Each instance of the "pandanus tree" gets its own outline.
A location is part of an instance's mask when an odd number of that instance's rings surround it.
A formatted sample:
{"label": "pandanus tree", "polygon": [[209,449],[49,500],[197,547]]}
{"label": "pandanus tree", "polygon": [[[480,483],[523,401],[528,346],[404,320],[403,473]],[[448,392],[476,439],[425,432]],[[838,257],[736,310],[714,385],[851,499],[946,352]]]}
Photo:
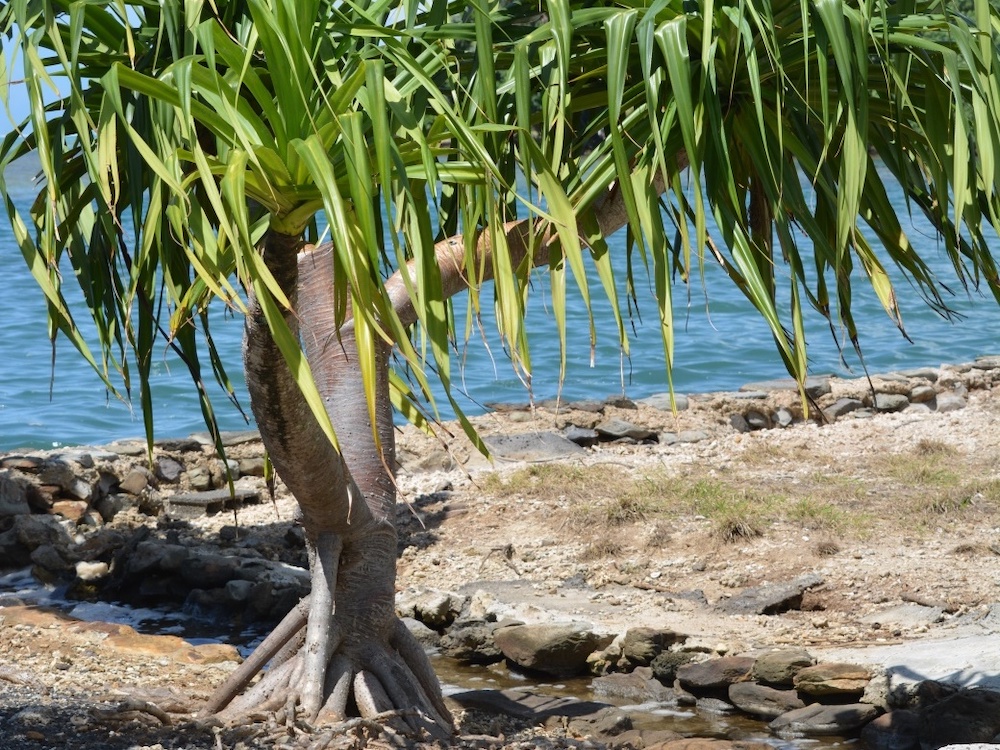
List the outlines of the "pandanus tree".
{"label": "pandanus tree", "polygon": [[[672,290],[717,263],[766,319],[784,366],[801,382],[808,372],[803,317],[812,310],[857,341],[851,306],[855,283],[869,287],[902,328],[887,265],[898,266],[926,300],[947,315],[947,297],[925,260],[940,247],[963,284],[1000,290],[990,246],[1000,222],[1000,94],[995,17],[984,0],[966,18],[937,1],[747,0],[500,3],[284,0],[233,2],[10,0],[0,12],[9,87],[25,89],[32,111],[2,142],[2,165],[36,152],[42,174],[37,199],[25,215],[3,190],[14,235],[49,304],[51,333],[66,335],[114,389],[137,393],[151,436],[150,361],[162,336],[181,353],[204,394],[197,336],[207,339],[209,369],[225,386],[227,373],[212,345],[205,308],[214,299],[246,315],[244,368],[254,415],[277,473],[299,503],[309,551],[313,590],[221,689],[204,711],[228,719],[292,703],[311,722],[341,720],[353,706],[368,717],[394,710],[411,729],[446,734],[451,724],[429,663],[392,610],[395,567],[393,411],[424,423],[434,412],[431,377],[450,395],[453,349],[483,305],[492,303],[506,352],[525,374],[532,368],[522,317],[534,269],[545,269],[563,358],[567,285],[609,297],[623,348],[628,346],[607,238],[626,227],[629,275],[644,267],[654,283],[668,379],[673,363]],[[940,234],[935,249],[914,246],[886,196],[892,182]],[[92,353],[62,294],[71,269],[84,291],[100,347]],[[202,408],[215,435],[213,410],[205,395]],[[467,289],[465,312],[449,300]]]}

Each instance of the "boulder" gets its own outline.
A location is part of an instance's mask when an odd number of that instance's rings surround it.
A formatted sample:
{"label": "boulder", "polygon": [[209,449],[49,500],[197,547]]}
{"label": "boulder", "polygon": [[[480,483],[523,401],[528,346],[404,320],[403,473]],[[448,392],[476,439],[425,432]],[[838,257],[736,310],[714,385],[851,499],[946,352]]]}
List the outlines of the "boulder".
{"label": "boulder", "polygon": [[31,483],[22,477],[17,476],[15,472],[3,469],[0,473],[0,518],[5,517],[30,514],[31,510],[29,503],[29,495]]}
{"label": "boulder", "polygon": [[650,666],[654,677],[664,685],[673,685],[677,677],[677,670],[683,665],[690,663],[694,658],[692,654],[687,652],[664,651],[655,657]]}
{"label": "boulder", "polygon": [[504,656],[494,639],[494,633],[499,627],[498,623],[479,620],[464,620],[451,626],[447,633],[441,637],[438,646],[442,654],[460,661],[473,664],[490,664],[502,660]]}
{"label": "boulder", "polygon": [[665,649],[674,644],[683,641],[685,637],[671,630],[642,627],[629,629],[626,633],[622,642],[622,655],[631,665],[648,666]]}
{"label": "boulder", "polygon": [[909,399],[904,394],[890,393],[876,393],[873,406],[877,411],[891,413],[901,411],[909,405]]}
{"label": "boulder", "polygon": [[814,704],[785,713],[769,723],[769,728],[780,735],[802,735],[809,736],[842,735],[857,730],[875,718],[879,713],[879,709],[869,704],[854,703],[852,704],[830,705]]}
{"label": "boulder", "polygon": [[696,663],[691,663],[680,666],[677,670],[677,677],[682,687],[693,692],[724,689],[728,689],[729,685],[744,679],[753,667],[755,661],[752,657],[724,656]]}
{"label": "boulder", "polygon": [[673,691],[654,678],[652,670],[647,667],[640,667],[629,673],[615,673],[594,678],[591,683],[591,690],[596,696],[639,704],[650,702],[666,703],[677,700]]}
{"label": "boulder", "polygon": [[495,459],[510,461],[543,461],[585,453],[583,448],[563,436],[553,432],[528,432],[514,435],[495,435],[484,437],[484,441]]}
{"label": "boulder", "polygon": [[396,608],[400,616],[415,618],[433,629],[441,630],[454,623],[469,599],[464,595],[433,589],[409,589],[396,594]]}
{"label": "boulder", "polygon": [[653,438],[656,433],[650,429],[637,426],[629,422],[618,419],[609,419],[602,422],[595,427],[596,432],[605,440],[631,439],[639,442]]}
{"label": "boulder", "polygon": [[916,712],[904,709],[891,711],[878,717],[865,726],[861,734],[861,738],[865,746],[871,750],[916,750],[920,747],[919,736],[919,718]]}
{"label": "boulder", "polygon": [[728,689],[729,700],[742,711],[751,715],[767,719],[773,719],[790,711],[805,707],[805,704],[794,690],[781,690],[765,686],[752,682],[732,683]]}
{"label": "boulder", "polygon": [[824,582],[822,577],[816,574],[808,574],[786,582],[773,583],[746,589],[735,596],[717,603],[720,610],[728,614],[749,614],[770,615],[777,614],[800,607],[805,591]]}
{"label": "boulder", "polygon": [[590,653],[606,646],[613,638],[609,636],[602,636],[592,631],[589,625],[577,623],[554,623],[548,624],[518,625],[497,630],[493,635],[497,645],[508,660],[523,668],[563,677],[585,673],[587,667],[587,658]]}
{"label": "boulder", "polygon": [[821,663],[801,670],[794,677],[793,684],[797,690],[812,696],[847,695],[861,695],[873,675],[868,667],[844,663]]}
{"label": "boulder", "polygon": [[791,686],[795,675],[802,669],[813,665],[816,661],[808,652],[799,648],[789,647],[769,649],[758,655],[751,673],[751,677],[760,682],[775,685]]}
{"label": "boulder", "polygon": [[936,750],[946,745],[961,743],[993,742],[1000,733],[1000,692],[983,689],[970,688],[960,690],[937,703],[928,706],[920,712],[919,729],[921,750]]}

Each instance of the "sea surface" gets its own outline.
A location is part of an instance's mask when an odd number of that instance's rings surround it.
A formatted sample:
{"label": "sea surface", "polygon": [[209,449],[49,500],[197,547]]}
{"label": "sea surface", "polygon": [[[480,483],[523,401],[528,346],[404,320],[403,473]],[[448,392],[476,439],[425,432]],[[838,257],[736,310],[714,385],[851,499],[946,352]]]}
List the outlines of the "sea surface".
{"label": "sea surface", "polygon": [[[565,380],[559,383],[559,349],[545,274],[535,275],[528,317],[533,372],[529,390],[504,353],[491,318],[483,315],[484,338],[477,333],[456,351],[458,401],[467,414],[481,413],[487,403],[538,400],[559,396],[568,400],[624,394],[636,399],[667,390],[668,385],[651,281],[639,270],[636,307],[627,321],[631,356],[623,357],[609,304],[602,302],[596,275],[592,282],[597,340],[592,366],[588,317],[579,295],[571,296],[568,313],[568,359]],[[47,335],[45,306],[4,217],[0,222],[0,275],[5,283],[0,318],[0,450],[100,443],[144,434],[138,408],[107,394],[100,379],[67,340],[56,340],[55,355]],[[853,307],[869,372],[957,362],[1000,351],[1000,310],[992,298],[960,287],[944,251],[925,223],[904,221],[914,245],[955,293],[948,302],[960,318],[945,321],[921,301],[913,286],[894,273],[909,342],[884,312],[863,278],[855,283]],[[677,282],[673,293],[676,336],[674,387],[680,393],[732,390],[750,381],[786,375],[767,326],[720,269],[707,263],[704,279],[696,278],[689,288]],[[157,438],[182,436],[204,429],[197,397],[186,370],[164,346],[154,365],[153,398]],[[863,375],[865,369],[841,331],[833,331],[817,312],[808,310],[807,329],[811,374]],[[250,408],[240,372],[242,320],[217,307],[211,327],[246,415]],[[212,395],[222,429],[246,429],[248,422],[217,388]],[[7,178],[15,190],[15,202],[25,211],[34,193],[29,169]],[[623,232],[613,239],[624,316],[625,240]],[[89,317],[77,302],[76,318],[85,330]],[[452,416],[445,399],[438,397],[443,419]],[[456,297],[455,312],[463,320],[466,303]],[[903,218],[908,213],[900,195],[893,203]],[[491,299],[491,290],[484,290],[483,300]]]}

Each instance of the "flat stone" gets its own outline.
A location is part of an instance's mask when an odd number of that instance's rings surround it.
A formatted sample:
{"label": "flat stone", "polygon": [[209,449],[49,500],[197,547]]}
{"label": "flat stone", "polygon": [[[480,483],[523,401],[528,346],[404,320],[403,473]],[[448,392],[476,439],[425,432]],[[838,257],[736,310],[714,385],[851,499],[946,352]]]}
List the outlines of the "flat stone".
{"label": "flat stone", "polygon": [[587,701],[566,697],[544,695],[525,690],[508,689],[506,690],[472,690],[452,694],[447,699],[466,709],[474,709],[493,714],[508,716],[540,723],[553,716],[568,717],[576,717],[588,715],[613,707],[606,703]]}
{"label": "flat stone", "polygon": [[747,391],[729,393],[725,393],[726,396],[740,400],[762,400],[767,399],[771,394],[767,391],[749,390]]}
{"label": "flat stone", "polygon": [[606,405],[602,402],[594,399],[585,399],[564,403],[565,408],[591,413],[600,413],[604,411]]}
{"label": "flat stone", "polygon": [[685,689],[695,691],[726,689],[732,684],[743,679],[751,670],[755,660],[751,657],[725,656],[706,660],[701,662],[682,665],[677,670],[677,678]]}
{"label": "flat stone", "polygon": [[908,378],[917,379],[922,379],[932,383],[936,382],[938,380],[939,374],[937,370],[932,368],[914,368],[900,371],[900,374]]}
{"label": "flat stone", "polygon": [[557,676],[570,676],[584,673],[587,668],[587,658],[592,652],[606,647],[614,638],[597,634],[587,625],[576,623],[554,623],[546,624],[519,625],[500,629],[494,633],[494,640],[507,659],[523,668]]}
{"label": "flat stone", "polygon": [[983,355],[975,358],[973,365],[976,369],[996,369],[1000,368],[1000,355]]}
{"label": "flat stone", "polygon": [[582,447],[588,447],[596,445],[599,441],[600,437],[596,430],[572,425],[568,425],[562,432],[563,436],[574,443]]}
{"label": "flat stone", "polygon": [[156,475],[161,479],[169,483],[176,483],[184,471],[184,466],[178,461],[168,456],[159,456],[156,461]]}
{"label": "flat stone", "polygon": [[821,584],[824,580],[817,574],[807,574],[791,581],[764,585],[746,589],[735,596],[717,603],[717,608],[728,614],[747,614],[772,615],[799,608],[803,595],[808,589]]}
{"label": "flat stone", "polygon": [[[744,384],[739,390],[745,392],[762,391],[766,392],[781,391],[798,391],[798,384],[794,378],[781,378]],[[831,392],[830,379],[822,377],[807,377],[804,384],[806,395],[812,398],[818,398]]]}
{"label": "flat stone", "polygon": [[752,715],[768,719],[773,719],[792,710],[802,708],[806,705],[794,690],[781,690],[750,682],[732,683],[728,689],[728,696],[730,701],[741,710]]}
{"label": "flat stone", "polygon": [[655,436],[655,432],[646,428],[640,427],[624,420],[616,419],[610,419],[602,422],[595,427],[596,432],[605,439],[614,440],[623,438],[627,438],[638,441],[646,440]]}
{"label": "flat stone", "polygon": [[510,435],[496,435],[485,437],[484,441],[493,456],[497,459],[507,461],[547,461],[552,459],[572,456],[584,453],[584,449],[563,436],[553,432],[532,432]]}
{"label": "flat stone", "polygon": [[791,686],[795,675],[802,669],[814,665],[816,660],[804,649],[791,647],[770,649],[757,656],[751,675],[756,680],[773,685]]}
{"label": "flat stone", "polygon": [[174,438],[158,440],[154,442],[154,446],[158,449],[171,452],[197,452],[201,453],[206,442],[193,436],[185,438]]}
{"label": "flat stone", "polygon": [[256,489],[242,488],[236,488],[235,493],[231,495],[228,489],[211,490],[202,492],[180,493],[170,496],[167,501],[167,510],[172,517],[187,518],[209,515],[222,511],[240,507],[244,504],[256,504],[260,502],[260,494]]}
{"label": "flat stone", "polygon": [[895,625],[910,628],[930,625],[941,621],[944,616],[944,611],[941,607],[928,606],[912,603],[906,603],[891,607],[862,617],[860,621],[868,624]]}
{"label": "flat stone", "polygon": [[142,493],[151,484],[151,476],[147,469],[136,468],[131,470],[121,482],[119,486],[120,490],[134,496]]}
{"label": "flat stone", "polygon": [[651,669],[641,667],[629,673],[614,673],[594,678],[591,682],[590,688],[593,693],[598,696],[639,704],[650,702],[667,703],[675,700],[674,691],[655,678]]}
{"label": "flat stone", "polygon": [[687,396],[683,394],[674,394],[673,399],[673,405],[671,402],[671,397],[669,393],[659,393],[639,400],[638,403],[653,408],[663,411],[672,412],[676,407],[676,411],[683,411],[689,409],[689,400]]}
{"label": "flat stone", "polygon": [[866,667],[854,664],[824,662],[800,670],[795,676],[793,682],[796,689],[809,695],[816,696],[861,694],[871,679],[871,671]]}
{"label": "flat stone", "polygon": [[813,704],[800,709],[793,710],[776,718],[768,725],[771,730],[781,735],[794,735],[817,736],[846,734],[865,725],[879,714],[879,709],[871,704],[853,703],[855,704],[831,705]]}
{"label": "flat stone", "polygon": [[709,439],[710,435],[706,432],[702,430],[685,430],[677,433],[677,441],[681,443],[694,443],[703,441]]}
{"label": "flat stone", "polygon": [[822,410],[828,420],[832,421],[846,414],[862,409],[865,406],[861,400],[853,398],[839,398],[831,405]]}
{"label": "flat stone", "polygon": [[901,411],[909,405],[909,400],[905,395],[892,393],[876,393],[874,401],[874,407],[877,411],[882,412],[891,413]]}
{"label": "flat stone", "polygon": [[634,400],[622,395],[617,395],[615,396],[610,396],[605,400],[605,404],[613,407],[633,410],[638,408]]}
{"label": "flat stone", "polygon": [[[261,440],[259,430],[242,430],[240,431],[222,431],[220,435],[220,439],[224,447],[231,447]],[[214,445],[210,435],[206,432],[197,432],[190,437],[203,445]]]}

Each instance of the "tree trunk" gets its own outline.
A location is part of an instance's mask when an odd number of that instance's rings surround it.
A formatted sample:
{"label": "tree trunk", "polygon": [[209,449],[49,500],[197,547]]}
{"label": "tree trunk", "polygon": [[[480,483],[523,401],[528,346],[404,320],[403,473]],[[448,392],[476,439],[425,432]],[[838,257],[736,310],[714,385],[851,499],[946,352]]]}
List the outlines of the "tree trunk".
{"label": "tree trunk", "polygon": [[[435,676],[420,646],[396,617],[394,607],[396,552],[393,424],[388,382],[389,347],[381,342],[377,351],[375,430],[370,421],[353,330],[336,331],[332,249],[315,249],[292,237],[269,232],[263,248],[265,262],[293,306],[283,314],[291,330],[300,337],[318,389],[336,433],[341,451],[332,446],[307,404],[268,327],[259,301],[252,294],[245,332],[244,360],[251,405],[265,445],[279,475],[299,503],[309,553],[312,589],[308,602],[298,606],[213,697],[204,711],[235,721],[256,710],[298,709],[308,721],[344,720],[352,702],[365,718],[398,711],[398,728],[442,737],[452,729]],[[236,697],[268,660],[273,666],[252,689]]]}

